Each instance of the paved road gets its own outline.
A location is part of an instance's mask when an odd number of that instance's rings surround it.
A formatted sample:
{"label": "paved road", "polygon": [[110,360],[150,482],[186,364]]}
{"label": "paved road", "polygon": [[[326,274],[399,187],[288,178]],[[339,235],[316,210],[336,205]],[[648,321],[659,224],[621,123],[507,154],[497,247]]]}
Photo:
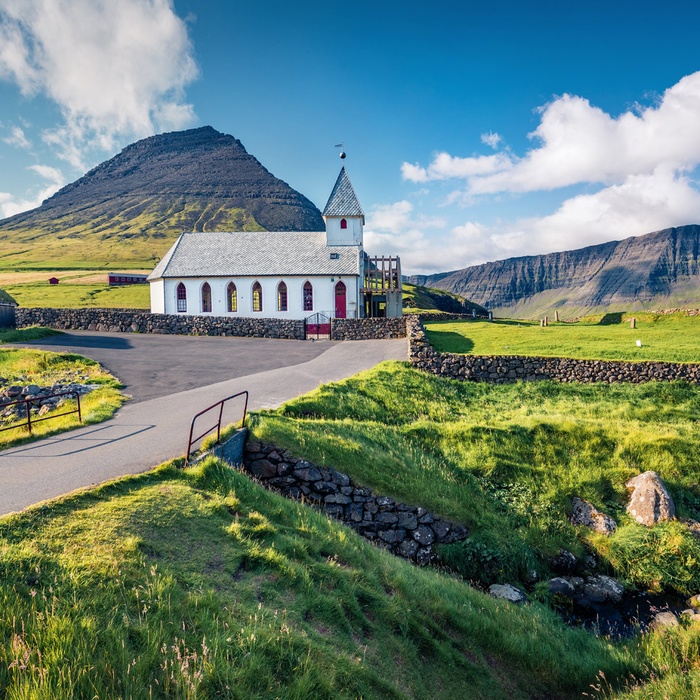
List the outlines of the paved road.
{"label": "paved road", "polygon": [[151,399],[255,373],[298,364],[319,356],[338,343],[247,338],[208,337],[67,331],[60,335],[16,345],[62,352],[74,352],[97,360],[124,384],[124,391],[138,401]]}
{"label": "paved road", "polygon": [[[244,389],[251,391],[250,409],[275,407],[326,382],[340,380],[389,359],[407,359],[407,345],[405,339],[313,344],[312,355],[320,348],[321,352],[306,361],[224,381],[148,400],[129,402],[109,421],[41,440],[35,443],[0,451],[0,515],[23,509],[27,506],[120,476],[144,471],[166,460],[184,454],[191,416],[216,401]],[[238,407],[233,406],[223,420],[235,421]],[[277,341],[284,356],[290,341]],[[172,360],[171,371],[187,371]]]}

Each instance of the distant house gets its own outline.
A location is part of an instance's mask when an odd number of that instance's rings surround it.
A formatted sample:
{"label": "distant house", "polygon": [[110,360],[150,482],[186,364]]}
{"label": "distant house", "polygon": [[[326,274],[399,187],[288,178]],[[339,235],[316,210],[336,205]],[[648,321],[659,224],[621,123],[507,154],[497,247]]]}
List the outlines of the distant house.
{"label": "distant house", "polygon": [[50,285],[58,285],[60,280],[59,279],[55,277],[51,277],[48,281]]}
{"label": "distant house", "polygon": [[364,213],[343,166],[322,214],[326,231],[298,232],[186,232],[181,235],[149,276],[152,313],[308,319],[319,314],[329,318],[358,318],[402,315],[402,295],[399,257],[369,257],[363,250]]}
{"label": "distant house", "polygon": [[109,286],[116,286],[136,284],[142,284],[148,282],[148,275],[140,274],[118,272],[114,273],[112,272],[108,274]]}

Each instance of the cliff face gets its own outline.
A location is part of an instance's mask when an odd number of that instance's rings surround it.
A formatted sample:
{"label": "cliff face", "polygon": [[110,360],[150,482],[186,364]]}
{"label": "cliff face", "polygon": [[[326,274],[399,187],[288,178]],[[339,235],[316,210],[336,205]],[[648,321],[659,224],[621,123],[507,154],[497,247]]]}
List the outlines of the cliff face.
{"label": "cliff face", "polygon": [[700,297],[700,225],[689,225],[575,250],[536,256],[518,257],[427,277],[413,278],[424,284],[456,293],[494,310],[519,310],[525,314],[536,314],[543,310],[557,308],[574,311],[615,307],[643,308],[666,303],[681,305],[696,303]]}
{"label": "cliff face", "polygon": [[55,194],[36,209],[0,221],[0,263],[15,260],[70,264],[74,261],[133,262],[158,259],[182,230],[324,230],[321,214],[312,202],[267,171],[234,137],[220,133],[208,126],[196,129],[162,134],[138,141]]}

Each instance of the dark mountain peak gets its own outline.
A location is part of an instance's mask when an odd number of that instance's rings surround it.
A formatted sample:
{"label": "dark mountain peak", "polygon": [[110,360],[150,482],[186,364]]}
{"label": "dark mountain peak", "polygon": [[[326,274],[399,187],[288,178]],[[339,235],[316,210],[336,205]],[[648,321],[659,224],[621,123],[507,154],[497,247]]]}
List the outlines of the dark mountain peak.
{"label": "dark mountain peak", "polygon": [[[317,207],[301,194],[273,175],[233,136],[219,132],[209,125],[199,128],[155,135],[133,143],[74,182],[64,187],[37,208],[0,221],[0,238],[17,241],[23,255],[36,259],[53,259],[54,253],[45,258],[36,247],[45,235],[65,242],[57,247],[72,248],[72,241],[90,236],[109,241],[110,251],[126,242],[138,259],[157,259],[182,230],[261,230],[304,231],[323,230],[324,222]],[[142,244],[148,241],[153,244],[149,250]]]}

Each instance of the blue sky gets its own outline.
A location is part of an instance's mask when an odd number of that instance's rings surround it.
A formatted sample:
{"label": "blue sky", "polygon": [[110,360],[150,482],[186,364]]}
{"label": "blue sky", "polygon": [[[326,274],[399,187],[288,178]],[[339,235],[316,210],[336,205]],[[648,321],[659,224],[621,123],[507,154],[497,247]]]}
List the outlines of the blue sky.
{"label": "blue sky", "polygon": [[0,0],[0,216],[26,209],[138,138],[159,132],[208,124],[237,137],[267,168],[323,207],[340,165],[333,145],[342,141],[348,154],[347,168],[367,214],[366,248],[375,253],[399,253],[407,272],[436,272],[505,257],[567,249],[687,223],[700,223],[700,55],[700,5],[688,2],[366,2],[241,2],[189,0]]}

